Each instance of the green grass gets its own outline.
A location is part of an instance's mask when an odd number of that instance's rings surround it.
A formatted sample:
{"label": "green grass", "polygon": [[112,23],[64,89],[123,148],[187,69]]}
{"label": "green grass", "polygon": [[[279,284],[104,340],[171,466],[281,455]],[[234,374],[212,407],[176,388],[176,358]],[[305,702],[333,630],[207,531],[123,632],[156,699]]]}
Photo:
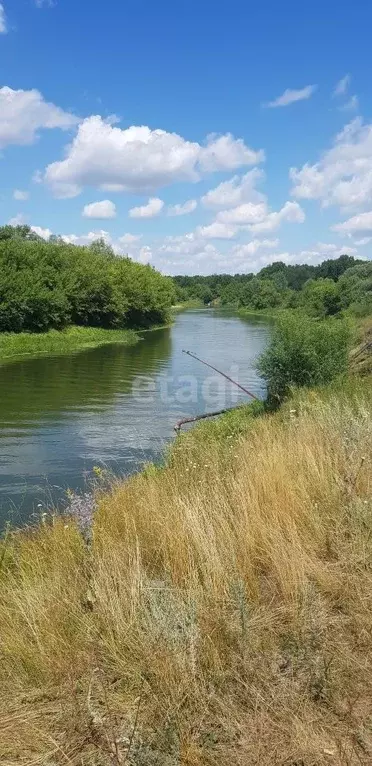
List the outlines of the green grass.
{"label": "green grass", "polygon": [[138,334],[132,330],[111,330],[99,328],[73,326],[61,331],[52,330],[46,333],[0,333],[0,360],[15,360],[26,355],[51,354],[68,353],[86,348],[115,343],[121,343],[127,345],[132,345],[138,341]]}

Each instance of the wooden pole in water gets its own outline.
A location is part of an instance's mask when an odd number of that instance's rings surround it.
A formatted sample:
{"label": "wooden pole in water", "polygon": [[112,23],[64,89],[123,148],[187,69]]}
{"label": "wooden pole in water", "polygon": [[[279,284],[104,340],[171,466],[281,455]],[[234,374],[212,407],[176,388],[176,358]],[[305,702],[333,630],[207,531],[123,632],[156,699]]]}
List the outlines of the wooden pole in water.
{"label": "wooden pole in water", "polygon": [[174,430],[178,433],[180,432],[182,425],[192,423],[204,419],[217,416],[240,408],[243,405],[237,405],[236,407],[221,409],[221,410],[203,414],[195,416],[190,418],[186,418],[179,421],[177,423],[174,427]]}
{"label": "wooden pole in water", "polygon": [[210,364],[204,360],[201,359],[191,352],[183,349],[183,353],[184,353],[190,356],[215,371],[221,375],[234,385],[235,385],[243,391],[249,396],[254,399],[258,401],[258,397],[236,381],[235,381],[230,377],[226,374]]}
{"label": "wooden pole in water", "polygon": [[[183,349],[183,353],[184,353],[195,359],[216,372],[221,375],[230,382],[235,385],[252,398],[259,401],[258,397],[233,379],[204,360],[201,359],[191,352]],[[196,416],[178,421],[174,429],[179,434],[182,425],[190,423],[229,412],[242,406],[243,405],[237,405],[237,407],[221,409],[221,410]]]}

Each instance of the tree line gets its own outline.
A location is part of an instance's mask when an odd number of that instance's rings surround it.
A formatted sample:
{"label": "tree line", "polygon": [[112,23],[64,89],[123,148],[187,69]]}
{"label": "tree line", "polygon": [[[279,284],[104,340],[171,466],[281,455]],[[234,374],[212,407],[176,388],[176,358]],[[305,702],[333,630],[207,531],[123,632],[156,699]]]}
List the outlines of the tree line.
{"label": "tree line", "polygon": [[207,276],[187,276],[165,277],[150,266],[137,263],[127,257],[120,257],[101,239],[86,247],[67,244],[59,237],[51,237],[47,243],[27,226],[8,226],[0,227],[0,331],[21,332],[44,332],[53,328],[59,329],[71,325],[111,328],[142,328],[168,321],[172,303],[197,299],[206,304],[213,303],[252,311],[282,308],[301,308],[311,316],[323,318],[334,316],[347,311],[361,317],[372,314],[372,262],[357,260],[348,255],[326,260],[318,266],[304,264],[288,265],[279,261],[265,267],[257,274],[214,274]]}
{"label": "tree line", "polygon": [[56,237],[47,242],[40,238],[27,226],[0,226],[0,332],[45,332],[52,328],[59,329],[72,325],[111,328],[141,328],[166,322],[169,318],[170,309],[175,300],[175,288],[172,278],[163,276],[150,266],[137,263],[126,257],[116,256],[112,249],[102,240],[98,240],[88,247],[70,245]]}
{"label": "tree line", "polygon": [[216,302],[223,306],[232,306],[239,309],[256,310],[283,308],[301,308],[311,316],[324,317],[336,315],[346,310],[358,316],[372,315],[372,262],[359,260],[347,255],[343,255],[336,259],[329,259],[317,266],[304,264],[296,265],[288,265],[279,261],[265,267],[257,274],[249,274],[197,276],[175,276],[175,281],[178,301],[197,299],[206,304]]}

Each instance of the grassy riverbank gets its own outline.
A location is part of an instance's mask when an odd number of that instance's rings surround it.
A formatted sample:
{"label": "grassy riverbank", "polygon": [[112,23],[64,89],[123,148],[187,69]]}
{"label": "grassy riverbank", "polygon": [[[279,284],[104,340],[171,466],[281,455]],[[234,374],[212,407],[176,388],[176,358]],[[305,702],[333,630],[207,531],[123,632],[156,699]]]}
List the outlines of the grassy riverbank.
{"label": "grassy riverbank", "polygon": [[9,535],[0,552],[0,714],[1,718],[0,759],[5,764],[66,764],[84,766],[128,763],[137,766],[270,766],[288,764],[352,766],[371,763],[372,593],[372,380],[351,379],[330,388],[299,393],[276,414],[253,417],[257,410],[245,408],[182,436],[172,448],[166,469],[151,468],[116,487],[100,499],[91,546],[87,548],[72,520],[55,519],[35,529]]}
{"label": "grassy riverbank", "polygon": [[132,330],[120,330],[73,326],[61,331],[54,330],[44,333],[0,333],[0,361],[15,360],[26,355],[53,354],[69,353],[87,348],[108,344],[117,343],[132,345],[138,341],[138,334]]}

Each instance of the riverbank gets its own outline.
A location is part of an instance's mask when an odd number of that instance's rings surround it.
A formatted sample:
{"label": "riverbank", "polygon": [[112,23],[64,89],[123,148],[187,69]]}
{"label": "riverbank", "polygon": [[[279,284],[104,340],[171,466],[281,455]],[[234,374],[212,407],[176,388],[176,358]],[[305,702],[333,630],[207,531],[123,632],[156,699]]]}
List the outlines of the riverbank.
{"label": "riverbank", "polygon": [[38,529],[9,534],[0,551],[1,692],[0,705],[2,728],[0,759],[8,763],[132,764],[160,766],[255,763],[265,766],[281,763],[327,764],[368,763],[371,751],[372,647],[372,490],[370,481],[372,446],[372,380],[351,378],[344,384],[314,391],[301,391],[276,414],[254,417],[258,412],[247,406],[212,423],[206,423],[176,440],[164,469],[150,468],[99,498],[92,539],[88,549],[73,519],[46,519]]}
{"label": "riverbank", "polygon": [[[141,330],[117,329],[106,329],[93,327],[71,326],[63,330],[51,330],[45,333],[0,333],[0,361],[13,361],[26,356],[36,356],[42,354],[63,354],[114,343],[118,344],[131,345],[137,343],[142,334],[170,327],[172,322],[161,324],[156,324],[147,329]],[[175,314],[188,309],[201,307],[202,303],[194,300],[183,304],[174,305],[171,309],[171,314]]]}
{"label": "riverbank", "polygon": [[138,333],[133,330],[120,330],[73,326],[60,331],[54,330],[44,333],[0,333],[0,361],[12,361],[25,356],[36,356],[42,354],[63,354],[108,344],[117,343],[128,345],[134,345],[139,339]]}
{"label": "riverbank", "polygon": [[197,299],[192,299],[176,304],[171,307],[172,312],[177,313],[184,310],[200,308],[206,307],[205,306],[202,301]]}

